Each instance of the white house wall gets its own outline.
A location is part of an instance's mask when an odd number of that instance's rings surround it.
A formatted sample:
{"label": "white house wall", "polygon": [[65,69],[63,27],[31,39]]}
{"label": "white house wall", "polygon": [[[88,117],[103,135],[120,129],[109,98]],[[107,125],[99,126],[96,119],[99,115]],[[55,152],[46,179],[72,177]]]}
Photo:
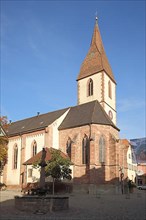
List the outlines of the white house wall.
{"label": "white house wall", "polygon": [[[21,153],[21,137],[16,137],[18,138],[9,139],[8,150],[8,156],[7,173],[7,185],[17,185],[19,184],[20,176],[20,169]],[[14,157],[13,153],[14,145],[17,144],[18,150],[18,160],[17,169],[14,169],[14,161],[13,163]]]}
{"label": "white house wall", "polygon": [[[27,165],[27,176],[26,174],[27,178],[26,181],[27,183],[32,182],[38,182],[40,178],[40,168],[34,169],[36,168],[32,168],[32,165]],[[32,169],[32,176],[29,176],[29,169]]]}
{"label": "white house wall", "polygon": [[56,149],[59,149],[59,133],[58,128],[66,116],[69,111],[68,109],[62,116],[52,123],[54,124],[50,125],[52,126],[52,132],[53,130],[52,134],[53,138],[52,139],[52,147]]}
{"label": "white house wall", "polygon": [[[27,176],[26,182],[28,183],[33,182],[38,182],[40,178],[40,168],[34,169],[36,168],[32,168],[32,165],[27,165],[27,172],[26,176]],[[74,175],[73,174],[73,165],[70,166],[72,179],[73,179]],[[32,175],[30,178],[29,175],[29,169],[32,169]],[[50,178],[46,178],[50,180],[49,181],[53,180]]]}
{"label": "white house wall", "polygon": [[36,134],[30,134],[29,136],[29,133],[26,137],[26,142],[25,157],[25,161],[31,158],[32,156],[32,144],[34,140],[36,141],[37,145],[37,153],[41,151],[44,146],[45,142],[44,144],[45,134],[43,133],[38,133]]}
{"label": "white house wall", "polygon": [[130,145],[129,146],[127,153],[127,158],[128,172],[127,171],[128,175],[128,178],[134,182],[136,177],[137,167],[137,165],[136,160],[134,156],[135,156],[132,149]]}
{"label": "white house wall", "polygon": [[[13,137],[9,139],[8,150],[8,156],[7,181],[7,185],[19,185],[20,183],[20,175],[22,171],[21,168],[22,164],[33,156],[32,153],[32,145],[34,141],[35,140],[37,144],[37,153],[41,151],[43,147],[49,146],[54,148],[59,149],[59,133],[58,128],[63,120],[67,114],[69,110],[68,109],[65,113],[49,126],[48,127],[46,131],[46,129],[44,130],[26,134],[25,135]],[[14,158],[13,153],[15,144],[17,144],[18,148],[18,158],[17,169],[13,169],[13,162]],[[33,169],[33,175],[37,178],[39,178],[39,173],[37,170]],[[32,182],[32,178],[28,177],[28,172],[27,174],[27,182]],[[23,149],[24,155],[22,155],[23,159],[23,161],[22,162],[21,153],[21,148]],[[31,167],[27,167],[27,172],[28,170]],[[48,131],[47,133],[45,132]],[[51,139],[51,144],[50,142]],[[22,145],[23,142],[23,147]]]}

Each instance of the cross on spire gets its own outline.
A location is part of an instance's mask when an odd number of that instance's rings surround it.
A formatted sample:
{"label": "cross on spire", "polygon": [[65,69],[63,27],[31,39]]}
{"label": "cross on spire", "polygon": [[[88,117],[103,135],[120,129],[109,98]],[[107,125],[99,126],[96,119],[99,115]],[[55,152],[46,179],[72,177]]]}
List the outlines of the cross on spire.
{"label": "cross on spire", "polygon": [[98,20],[97,12],[96,10],[95,16],[96,24]]}

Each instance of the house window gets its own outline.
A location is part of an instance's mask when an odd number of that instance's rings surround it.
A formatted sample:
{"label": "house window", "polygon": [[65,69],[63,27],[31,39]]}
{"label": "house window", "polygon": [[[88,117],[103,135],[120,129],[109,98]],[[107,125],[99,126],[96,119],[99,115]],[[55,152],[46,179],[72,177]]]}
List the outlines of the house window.
{"label": "house window", "polygon": [[66,144],[66,152],[70,158],[71,160],[71,149],[72,141],[70,137],[69,136]]}
{"label": "house window", "polygon": [[93,80],[90,78],[87,85],[87,95],[89,96],[93,95]]}
{"label": "house window", "polygon": [[28,177],[32,177],[32,169],[28,169]]}
{"label": "house window", "polygon": [[112,92],[111,83],[112,82],[108,81],[108,94],[109,98],[112,98]]}
{"label": "house window", "polygon": [[82,141],[82,162],[83,164],[87,164],[89,161],[89,140],[87,135],[85,134],[84,133],[84,137]]}
{"label": "house window", "polygon": [[103,136],[104,135],[102,135],[99,140],[99,162],[101,163],[105,163],[105,140]]}
{"label": "house window", "polygon": [[18,146],[16,145],[15,144],[14,148],[13,152],[14,150],[13,157],[13,168],[16,169],[17,169],[18,161]]}
{"label": "house window", "polygon": [[32,156],[35,156],[37,153],[37,144],[35,140],[34,140],[32,144]]}

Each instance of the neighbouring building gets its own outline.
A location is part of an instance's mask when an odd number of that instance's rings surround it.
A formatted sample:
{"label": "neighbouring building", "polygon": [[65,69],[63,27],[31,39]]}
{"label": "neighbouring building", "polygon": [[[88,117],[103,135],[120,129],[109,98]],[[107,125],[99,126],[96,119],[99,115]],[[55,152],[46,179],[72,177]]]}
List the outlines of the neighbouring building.
{"label": "neighbouring building", "polygon": [[127,178],[127,153],[129,145],[122,140],[119,140],[119,129],[116,125],[116,82],[114,76],[104,49],[97,21],[96,19],[92,38],[89,50],[81,66],[77,79],[77,105],[44,114],[39,114],[33,117],[10,123],[7,133],[9,137],[8,154],[8,162],[5,168],[5,183],[9,186],[17,187],[27,182],[35,179],[35,172],[30,166],[26,172],[26,161],[32,158],[44,148],[42,147],[60,149],[63,153],[68,155],[73,163],[72,172],[72,180],[73,184],[79,185],[94,184],[98,186],[104,184],[118,184],[121,178]]}
{"label": "neighbouring building", "polygon": [[131,139],[130,142],[133,154],[132,162],[134,166],[135,162],[136,160],[137,168],[135,174],[135,181],[137,185],[146,185],[146,139],[145,137],[143,138]]}
{"label": "neighbouring building", "polygon": [[138,169],[137,163],[136,159],[135,154],[131,145],[129,141],[129,145],[127,155],[128,172],[128,174],[127,174],[129,179],[133,181],[135,184],[136,182],[136,173]]}

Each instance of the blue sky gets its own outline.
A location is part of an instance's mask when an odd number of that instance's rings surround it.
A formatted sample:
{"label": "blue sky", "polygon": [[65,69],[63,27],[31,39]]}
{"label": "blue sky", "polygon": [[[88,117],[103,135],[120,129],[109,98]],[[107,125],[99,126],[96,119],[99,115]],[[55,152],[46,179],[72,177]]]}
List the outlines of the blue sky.
{"label": "blue sky", "polygon": [[1,115],[6,115],[9,120],[15,121],[34,116],[39,112],[44,113],[76,105],[77,103],[77,84],[76,80],[80,69],[81,64],[87,54],[90,44],[95,22],[95,15],[97,10],[98,22],[105,50],[114,74],[117,84],[117,125],[120,129],[120,137],[129,139],[142,137],[146,136],[145,131],[145,54],[145,1],[42,1],[13,1],[1,1],[1,59]]}

